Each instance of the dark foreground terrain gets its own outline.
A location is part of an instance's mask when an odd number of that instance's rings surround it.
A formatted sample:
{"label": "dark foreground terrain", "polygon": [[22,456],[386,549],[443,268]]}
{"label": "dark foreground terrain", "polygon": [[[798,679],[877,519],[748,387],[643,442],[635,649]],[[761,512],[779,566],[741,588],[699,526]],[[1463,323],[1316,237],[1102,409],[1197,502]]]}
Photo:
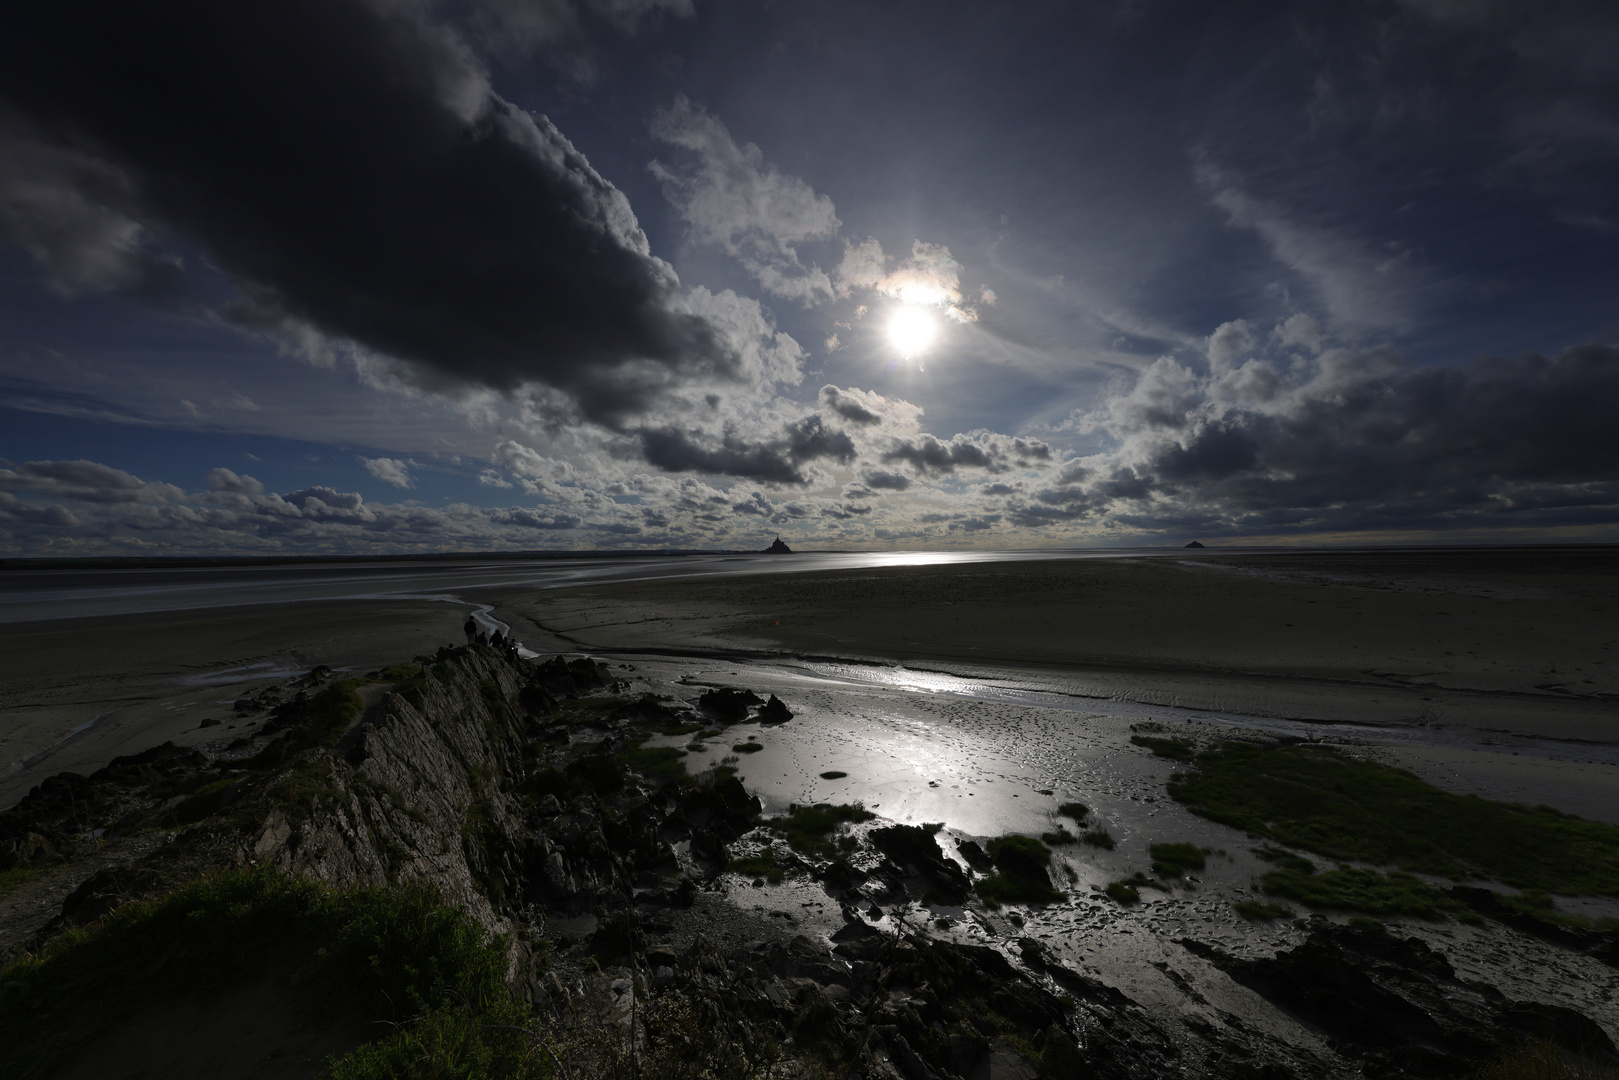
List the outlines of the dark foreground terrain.
{"label": "dark foreground terrain", "polygon": [[[1297,1039],[1187,989],[1219,1022],[1175,1023],[1017,932],[1020,910],[1064,900],[1048,846],[1077,841],[1065,832],[940,845],[939,826],[892,824],[858,805],[796,806],[767,819],[727,758],[692,776],[683,745],[731,741],[727,728],[792,723],[791,704],[732,688],[699,686],[692,702],[623,693],[622,670],[589,659],[521,661],[512,649],[480,642],[349,679],[320,668],[235,703],[250,730],[208,747],[156,746],[93,772],[50,777],[0,818],[0,1073],[7,1077],[137,1076],[732,1077],[994,1078],[1610,1076],[1616,1050],[1601,1025],[1574,1009],[1511,997],[1456,972],[1441,951],[1370,918],[1301,920],[1299,942],[1268,957],[1239,956],[1187,933],[1177,945],[1223,972],[1236,996],[1291,1019]],[[1227,744],[1194,760],[1189,744],[1144,735],[1141,744],[1187,764],[1171,792],[1216,822],[1256,812],[1247,792],[1338,785],[1338,818],[1317,827],[1268,808],[1250,826],[1274,867],[1269,893],[1311,906],[1421,905],[1429,917],[1495,924],[1615,966],[1619,952],[1608,929],[1536,913],[1542,886],[1606,896],[1619,889],[1619,830],[1523,808],[1468,812],[1426,831],[1421,852],[1346,851],[1344,859],[1413,863],[1463,882],[1487,872],[1520,877],[1515,894],[1351,867],[1318,870],[1300,851],[1329,856],[1360,835],[1343,809],[1379,786],[1428,809],[1452,805],[1356,763],[1281,744]],[[1579,868],[1559,870],[1469,844],[1478,824],[1535,830],[1578,849]],[[1169,844],[1152,871],[1084,901],[1126,906],[1204,862],[1198,848]],[[785,881],[802,884],[804,917],[754,911],[752,891]],[[968,943],[946,930],[963,919],[1008,930]],[[1292,909],[1269,900],[1252,917],[1292,918]],[[938,920],[895,917],[928,903]],[[1064,807],[1079,831],[1087,810]]]}

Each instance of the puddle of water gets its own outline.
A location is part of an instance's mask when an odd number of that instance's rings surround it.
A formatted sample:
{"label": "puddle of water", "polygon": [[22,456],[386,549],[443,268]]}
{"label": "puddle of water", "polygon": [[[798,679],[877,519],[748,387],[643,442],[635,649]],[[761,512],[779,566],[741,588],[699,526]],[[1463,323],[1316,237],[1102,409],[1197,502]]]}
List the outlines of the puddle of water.
{"label": "puddle of water", "polygon": [[186,677],[179,680],[182,685],[194,687],[216,686],[262,679],[279,679],[301,674],[306,669],[268,661]]}
{"label": "puddle of water", "polygon": [[54,743],[19,760],[0,777],[8,778],[14,776],[46,759],[56,751],[80,735],[92,729],[106,719],[125,710],[113,710],[95,716],[89,720],[71,729],[69,733]]}

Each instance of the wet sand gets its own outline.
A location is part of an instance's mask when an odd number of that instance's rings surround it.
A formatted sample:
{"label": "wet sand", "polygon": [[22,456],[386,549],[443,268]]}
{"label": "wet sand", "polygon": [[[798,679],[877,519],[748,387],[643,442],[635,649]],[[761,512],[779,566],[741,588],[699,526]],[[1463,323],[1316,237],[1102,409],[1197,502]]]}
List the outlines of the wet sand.
{"label": "wet sand", "polygon": [[[1187,934],[1240,956],[1266,956],[1301,943],[1306,932],[1292,922],[1248,923],[1232,907],[1237,901],[1263,899],[1252,883],[1271,867],[1254,856],[1255,841],[1236,830],[1195,816],[1165,795],[1165,782],[1180,766],[1130,742],[1133,724],[1167,722],[1163,709],[1125,706],[1103,713],[964,698],[917,689],[851,684],[789,664],[628,656],[630,690],[666,694],[692,703],[707,686],[733,685],[779,695],[796,713],[787,724],[740,723],[686,758],[695,772],[751,740],[765,749],[738,756],[740,779],[776,814],[794,802],[860,802],[880,816],[867,827],[940,821],[947,854],[961,840],[983,841],[1012,831],[1035,836],[1061,825],[1084,832],[1056,812],[1060,803],[1077,800],[1092,809],[1084,828],[1106,828],[1117,844],[1112,850],[1077,844],[1055,848],[1054,877],[1069,899],[1045,908],[1019,909],[1020,925],[1008,913],[919,903],[889,908],[872,924],[890,930],[900,920],[967,943],[992,944],[1026,936],[1038,938],[1062,958],[1169,1016],[1220,1022],[1216,1007],[1300,1046],[1316,1036],[1175,943]],[[1496,798],[1547,804],[1619,825],[1619,766],[1387,741],[1387,729],[1365,728],[1354,734],[1335,729],[1324,744],[1411,770],[1438,787]],[[1574,1007],[1619,1037],[1619,974],[1597,960],[1495,927],[1388,916],[1401,934],[1420,936],[1462,970],[1515,996]],[[1166,891],[1143,889],[1140,904],[1123,908],[1101,893],[1108,882],[1151,869],[1150,844],[1185,841],[1214,851],[1206,867]],[[755,887],[736,877],[730,895],[739,906],[778,915],[801,932],[826,932],[826,911],[810,908],[802,883]],[[1598,918],[1619,915],[1615,899],[1560,897],[1559,910]],[[1182,720],[1169,731],[1198,745],[1244,730]],[[1204,999],[1191,1001],[1177,978],[1185,979]],[[684,747],[689,736],[654,741]]]}
{"label": "wet sand", "polygon": [[1074,693],[1263,716],[1375,724],[1441,724],[1589,742],[1619,741],[1619,551],[1582,552],[1481,552],[1274,555],[913,567],[592,587],[504,597],[501,606],[526,635],[581,649],[638,651],[703,649],[733,655],[859,658],[970,674],[1024,670],[1039,678],[1058,671]]}

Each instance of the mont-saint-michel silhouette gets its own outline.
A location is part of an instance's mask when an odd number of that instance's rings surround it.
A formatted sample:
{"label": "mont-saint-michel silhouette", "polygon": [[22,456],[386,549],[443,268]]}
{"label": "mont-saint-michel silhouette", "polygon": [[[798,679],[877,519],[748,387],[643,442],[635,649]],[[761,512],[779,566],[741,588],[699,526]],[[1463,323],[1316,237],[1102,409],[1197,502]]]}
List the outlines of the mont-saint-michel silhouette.
{"label": "mont-saint-michel silhouette", "polygon": [[789,546],[784,543],[778,535],[770,546],[765,549],[763,553],[772,554],[791,554],[793,553]]}

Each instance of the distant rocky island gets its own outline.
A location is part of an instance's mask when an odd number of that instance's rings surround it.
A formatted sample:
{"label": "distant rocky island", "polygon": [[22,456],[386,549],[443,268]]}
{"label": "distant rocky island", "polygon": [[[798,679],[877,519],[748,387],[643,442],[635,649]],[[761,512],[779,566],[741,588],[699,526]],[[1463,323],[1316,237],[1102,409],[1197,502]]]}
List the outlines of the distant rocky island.
{"label": "distant rocky island", "polygon": [[793,553],[790,547],[784,543],[778,535],[770,546],[764,549],[763,553],[770,554],[791,554]]}

